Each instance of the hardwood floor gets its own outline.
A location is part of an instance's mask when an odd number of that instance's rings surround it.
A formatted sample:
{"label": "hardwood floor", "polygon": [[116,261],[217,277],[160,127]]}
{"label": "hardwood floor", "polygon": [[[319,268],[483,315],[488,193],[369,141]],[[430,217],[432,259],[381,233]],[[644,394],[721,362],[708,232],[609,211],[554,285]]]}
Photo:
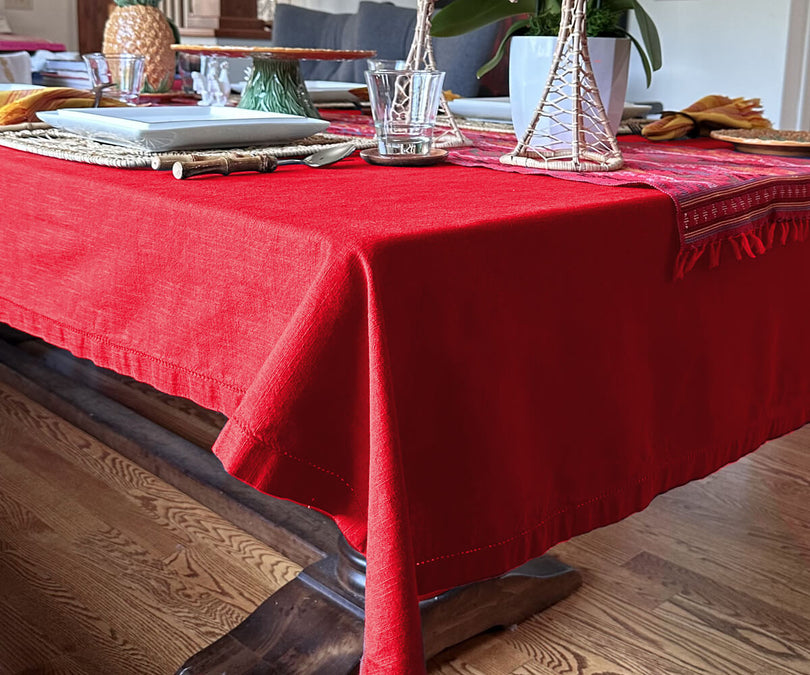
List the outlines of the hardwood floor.
{"label": "hardwood floor", "polygon": [[[0,384],[0,675],[172,673],[185,658],[232,627],[300,568],[294,563],[5,384]],[[553,552],[584,571],[584,587],[554,607],[514,628],[481,636],[436,656],[430,663],[430,675],[682,675],[687,674],[782,675],[810,671],[810,429],[806,426],[707,478],[662,495],[643,513],[557,546]]]}
{"label": "hardwood floor", "polygon": [[66,673],[119,675],[173,673],[188,656],[229,630],[278,587],[295,576],[301,568],[116,453],[0,383],[0,674]]}
{"label": "hardwood floor", "polygon": [[662,494],[643,512],[555,547],[552,552],[583,572],[584,582],[580,591],[514,629],[477,638],[436,657],[430,675],[554,675],[566,673],[589,675],[683,675],[688,674],[781,675],[810,673],[810,426],[806,426],[704,479]]}

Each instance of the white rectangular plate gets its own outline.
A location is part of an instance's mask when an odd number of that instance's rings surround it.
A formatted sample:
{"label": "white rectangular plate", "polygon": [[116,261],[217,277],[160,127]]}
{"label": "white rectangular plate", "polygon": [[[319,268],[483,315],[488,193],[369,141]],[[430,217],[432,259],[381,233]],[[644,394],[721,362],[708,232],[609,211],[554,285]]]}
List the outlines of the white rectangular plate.
{"label": "white rectangular plate", "polygon": [[508,97],[482,97],[478,98],[460,98],[447,102],[452,114],[469,119],[484,121],[490,121],[511,123],[512,121],[510,101]]}
{"label": "white rectangular plate", "polygon": [[[342,82],[333,81],[307,80],[305,85],[310,95],[312,101],[317,104],[324,103],[331,103],[346,102],[355,103],[359,101],[358,97],[351,93],[351,90],[358,89],[365,89],[366,85],[362,83]],[[244,81],[232,84],[231,90],[242,95],[246,83]]]}
{"label": "white rectangular plate", "polygon": [[[447,102],[452,114],[472,120],[512,123],[510,100],[508,97],[482,97],[480,98],[460,98]],[[651,106],[631,103],[625,103],[623,112],[622,119],[645,115],[650,111]]]}
{"label": "white rectangular plate", "polygon": [[200,149],[251,145],[278,144],[301,139],[325,130],[329,123],[322,120],[277,113],[271,113],[228,107],[184,106],[155,106],[87,109],[83,108],[65,109],[37,113],[41,120],[55,127],[103,142],[157,152],[162,151]]}
{"label": "white rectangular plate", "polygon": [[325,103],[348,102],[355,103],[359,100],[355,95],[351,93],[351,89],[365,89],[367,85],[360,83],[306,80],[305,84],[312,100],[315,103]]}

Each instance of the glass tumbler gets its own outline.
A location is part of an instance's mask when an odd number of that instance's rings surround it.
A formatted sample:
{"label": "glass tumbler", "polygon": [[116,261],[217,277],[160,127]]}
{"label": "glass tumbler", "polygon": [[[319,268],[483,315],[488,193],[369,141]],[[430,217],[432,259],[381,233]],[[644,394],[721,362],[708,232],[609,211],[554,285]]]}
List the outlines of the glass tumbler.
{"label": "glass tumbler", "polygon": [[144,79],[145,59],[144,55],[124,54],[107,55],[99,53],[85,54],[83,58],[86,64],[92,87],[95,91],[100,87],[105,88],[104,95],[108,97],[117,99],[129,104],[137,104]]}
{"label": "glass tumbler", "polygon": [[407,155],[428,155],[431,151],[436,117],[440,101],[445,72],[432,70],[414,70],[380,69],[365,73],[378,142],[378,153],[384,156]]}

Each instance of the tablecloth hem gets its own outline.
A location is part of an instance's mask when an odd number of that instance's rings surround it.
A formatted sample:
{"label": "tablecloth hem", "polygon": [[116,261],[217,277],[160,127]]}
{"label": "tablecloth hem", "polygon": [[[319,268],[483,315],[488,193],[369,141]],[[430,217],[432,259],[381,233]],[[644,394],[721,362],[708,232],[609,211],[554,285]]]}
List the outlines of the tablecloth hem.
{"label": "tablecloth hem", "polygon": [[[344,478],[337,472],[319,465],[311,461],[297,456],[282,449],[275,444],[268,441],[252,431],[245,422],[234,415],[228,421],[237,427],[237,433],[244,437],[238,442],[246,447],[254,447],[257,445],[263,445],[270,451],[291,460],[334,478],[353,494],[355,490],[351,483]],[[263,480],[259,476],[251,475],[249,480]]]}
{"label": "tablecloth hem", "polygon": [[88,359],[97,365],[146,383],[170,395],[187,398],[205,407],[217,410],[226,414],[235,409],[244,392],[240,387],[215,377],[152,355],[138,349],[118,344],[104,336],[80,329],[25,308],[5,297],[0,297],[0,321],[8,324],[31,335],[36,336],[57,347],[65,349],[80,358]]}
{"label": "tablecloth hem", "polygon": [[[810,421],[810,403],[797,409],[782,412],[775,418],[764,419],[742,441],[732,444],[724,450],[715,449],[708,451],[697,449],[687,455],[679,455],[662,467],[618,488],[583,502],[561,509],[536,525],[510,538],[464,551],[442,555],[416,563],[420,600],[430,598],[457,586],[499,576],[506,570],[512,569],[543,554],[556,544],[620,520],[646,508],[657,495],[695,480],[702,479],[758,449],[763,444],[797,429]],[[449,569],[454,581],[450,583],[448,573]],[[810,392],[803,400],[810,402]],[[488,568],[490,573],[481,573]]]}

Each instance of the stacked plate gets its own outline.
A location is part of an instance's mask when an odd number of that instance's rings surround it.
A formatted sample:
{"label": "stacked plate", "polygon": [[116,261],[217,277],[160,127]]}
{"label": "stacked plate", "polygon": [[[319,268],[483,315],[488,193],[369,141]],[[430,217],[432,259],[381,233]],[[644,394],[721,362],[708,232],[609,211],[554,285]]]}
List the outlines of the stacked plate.
{"label": "stacked plate", "polygon": [[157,106],[153,107],[89,108],[63,109],[38,113],[39,118],[52,126],[102,142],[141,149],[153,152],[257,145],[280,144],[301,139],[326,130],[329,123],[323,120],[228,107],[178,106]]}
{"label": "stacked plate", "polygon": [[[452,114],[472,120],[487,122],[507,123],[511,124],[512,120],[510,102],[508,97],[483,97],[479,98],[460,98],[447,102]],[[622,119],[641,117],[650,112],[652,106],[641,104],[625,103],[622,115]]]}

